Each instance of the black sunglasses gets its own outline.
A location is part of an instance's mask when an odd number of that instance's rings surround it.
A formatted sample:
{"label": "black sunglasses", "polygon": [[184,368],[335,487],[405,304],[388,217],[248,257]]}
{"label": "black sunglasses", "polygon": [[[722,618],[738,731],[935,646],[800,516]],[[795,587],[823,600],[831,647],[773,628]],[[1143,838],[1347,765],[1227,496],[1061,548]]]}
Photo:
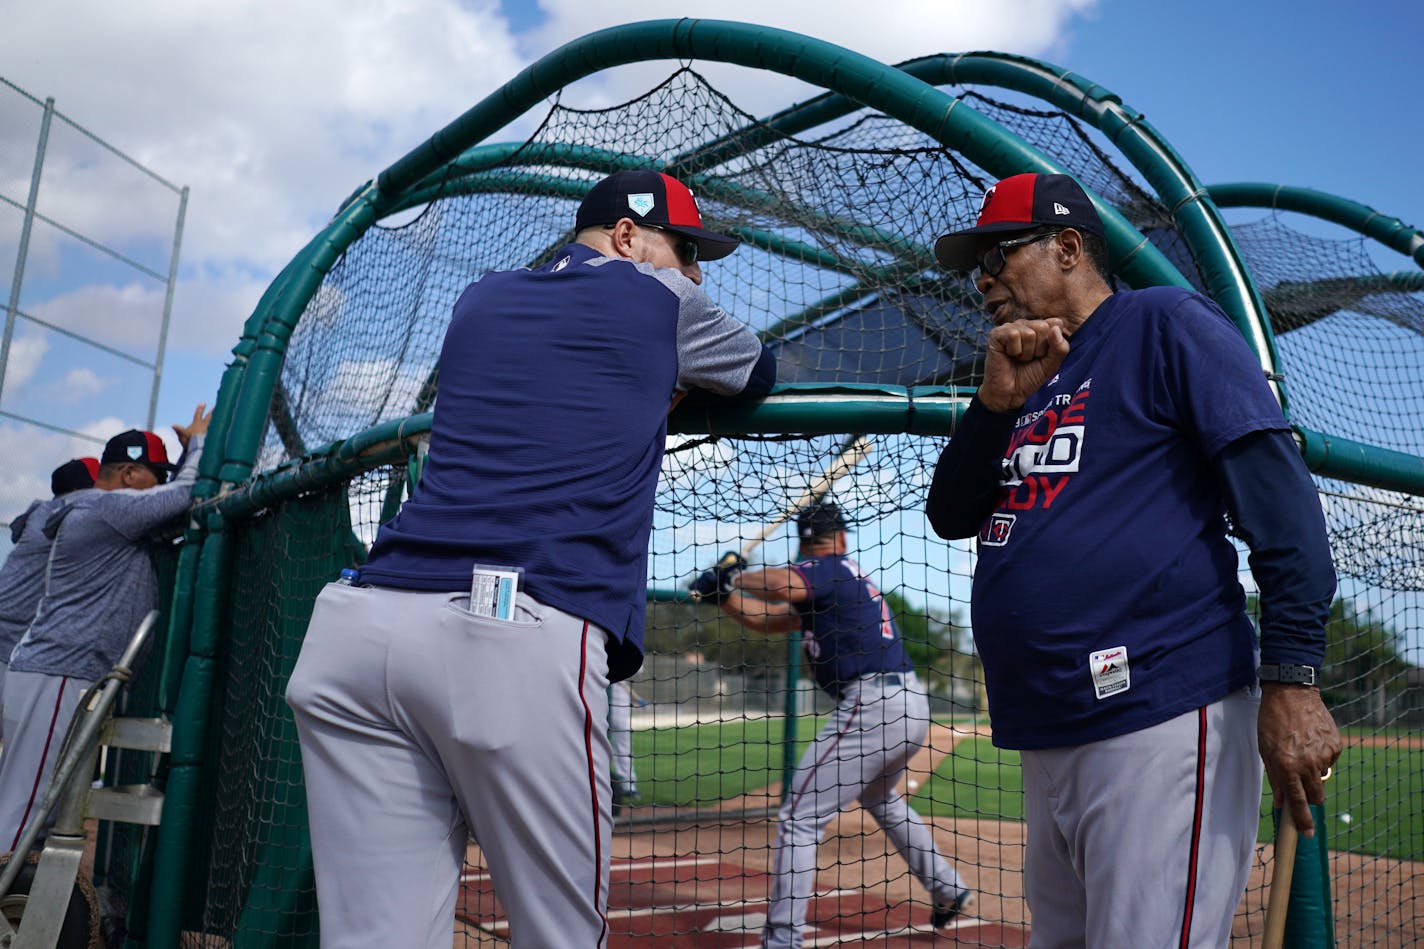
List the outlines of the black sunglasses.
{"label": "black sunglasses", "polygon": [[699,246],[695,240],[667,229],[661,226],[649,224],[638,224],[637,226],[665,232],[672,236],[675,253],[682,265],[689,267],[695,265],[699,259]]}
{"label": "black sunglasses", "polygon": [[978,265],[970,274],[971,283],[977,285],[981,276],[997,277],[1002,271],[1006,264],[1007,251],[1053,237],[1062,232],[1061,228],[1003,241],[996,243],[979,258]]}

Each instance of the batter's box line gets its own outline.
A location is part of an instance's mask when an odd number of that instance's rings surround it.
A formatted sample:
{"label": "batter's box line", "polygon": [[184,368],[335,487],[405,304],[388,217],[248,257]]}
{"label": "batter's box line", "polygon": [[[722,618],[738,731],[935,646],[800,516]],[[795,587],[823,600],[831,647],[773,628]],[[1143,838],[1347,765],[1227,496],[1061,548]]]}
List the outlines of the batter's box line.
{"label": "batter's box line", "polygon": [[934,936],[958,929],[978,929],[989,925],[988,921],[971,918],[959,918],[938,930],[928,923],[912,924],[895,929],[879,930],[871,930],[855,933],[838,933],[804,939],[802,943],[803,949],[822,946],[830,946],[848,943],[871,945],[886,939],[901,936],[927,935]]}
{"label": "batter's box line", "polygon": [[[630,872],[651,869],[679,868],[722,863],[721,859],[714,856],[704,856],[700,857],[656,857],[611,863],[611,872]],[[470,871],[461,874],[461,883],[470,883],[491,881],[489,871]]]}
{"label": "batter's box line", "polygon": [[[610,921],[618,920],[622,921],[643,918],[655,918],[660,916],[704,913],[713,910],[747,908],[767,905],[767,897],[732,900],[720,900],[715,903],[660,904],[655,906],[608,909],[604,917]],[[494,935],[502,935],[510,928],[507,919],[481,920],[462,914],[461,921]],[[820,890],[813,893],[813,898],[836,898],[864,892],[860,888]],[[722,917],[718,917],[699,929],[703,932],[749,932],[753,930],[741,926],[722,928],[715,925]],[[765,913],[757,914],[743,914],[737,919],[748,919],[756,915],[761,921],[756,926],[754,931],[759,932],[765,921]]]}

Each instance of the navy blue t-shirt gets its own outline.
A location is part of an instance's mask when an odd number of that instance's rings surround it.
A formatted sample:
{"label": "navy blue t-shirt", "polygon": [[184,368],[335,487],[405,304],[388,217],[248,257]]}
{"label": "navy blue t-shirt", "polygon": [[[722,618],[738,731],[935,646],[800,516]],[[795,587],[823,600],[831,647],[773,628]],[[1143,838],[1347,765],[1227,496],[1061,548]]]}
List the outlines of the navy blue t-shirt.
{"label": "navy blue t-shirt", "polygon": [[678,271],[603,257],[587,246],[571,243],[543,268],[490,273],[465,291],[456,304],[439,361],[439,389],[426,464],[418,487],[393,520],[382,526],[360,575],[361,583],[421,590],[468,591],[474,564],[522,567],[526,591],[539,601],[597,624],[608,632],[610,679],[625,679],[641,665],[648,550],[654,496],[666,439],[666,415],[674,392],[697,386],[723,395],[742,392],[763,350],[754,335]]}
{"label": "navy blue t-shirt", "polygon": [[798,562],[790,567],[804,579],[811,593],[809,600],[794,604],[802,620],[804,646],[818,684],[832,696],[839,697],[845,684],[863,675],[884,672],[907,672],[912,667],[885,600],[858,564],[847,556],[833,555]]}
{"label": "navy blue t-shirt", "polygon": [[1071,350],[1057,375],[1025,402],[1004,457],[997,506],[980,530],[972,599],[973,631],[985,672],[995,744],[1020,750],[1074,745],[1131,733],[1214,701],[1254,681],[1254,636],[1237,576],[1238,554],[1225,534],[1224,501],[1210,461],[1222,448],[1248,433],[1288,428],[1258,361],[1225,314],[1203,297],[1176,288],[1156,288],[1111,295],[1070,338]]}

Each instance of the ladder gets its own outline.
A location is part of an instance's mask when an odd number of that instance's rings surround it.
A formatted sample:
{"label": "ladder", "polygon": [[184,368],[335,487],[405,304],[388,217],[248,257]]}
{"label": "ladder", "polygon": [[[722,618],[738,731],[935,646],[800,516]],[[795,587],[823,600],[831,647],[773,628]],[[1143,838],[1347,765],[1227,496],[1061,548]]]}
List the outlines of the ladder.
{"label": "ladder", "polygon": [[[151,610],[139,626],[117,665],[85,694],[66,733],[57,764],[39,811],[25,828],[18,845],[0,875],[0,901],[11,893],[51,812],[56,820],[43,844],[18,928],[0,913],[0,949],[53,949],[58,945],[78,877],[87,838],[85,820],[89,819],[157,826],[162,813],[163,793],[149,783],[94,789],[91,784],[101,747],[168,753],[171,747],[171,723],[163,719],[113,717],[111,713],[123,687],[133,676],[132,668],[160,614]],[[90,903],[90,910],[97,924],[98,906]]]}

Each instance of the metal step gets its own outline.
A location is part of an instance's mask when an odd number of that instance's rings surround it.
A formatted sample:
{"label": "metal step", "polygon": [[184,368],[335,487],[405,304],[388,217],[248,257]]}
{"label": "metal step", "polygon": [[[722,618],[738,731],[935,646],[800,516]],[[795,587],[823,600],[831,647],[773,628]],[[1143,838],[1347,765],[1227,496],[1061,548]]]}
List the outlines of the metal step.
{"label": "metal step", "polygon": [[99,743],[108,747],[164,753],[168,753],[171,749],[172,723],[162,718],[110,718],[101,729]]}
{"label": "metal step", "polygon": [[164,793],[150,784],[136,784],[94,789],[90,790],[85,809],[86,816],[102,820],[156,826],[160,823],[164,797]]}

